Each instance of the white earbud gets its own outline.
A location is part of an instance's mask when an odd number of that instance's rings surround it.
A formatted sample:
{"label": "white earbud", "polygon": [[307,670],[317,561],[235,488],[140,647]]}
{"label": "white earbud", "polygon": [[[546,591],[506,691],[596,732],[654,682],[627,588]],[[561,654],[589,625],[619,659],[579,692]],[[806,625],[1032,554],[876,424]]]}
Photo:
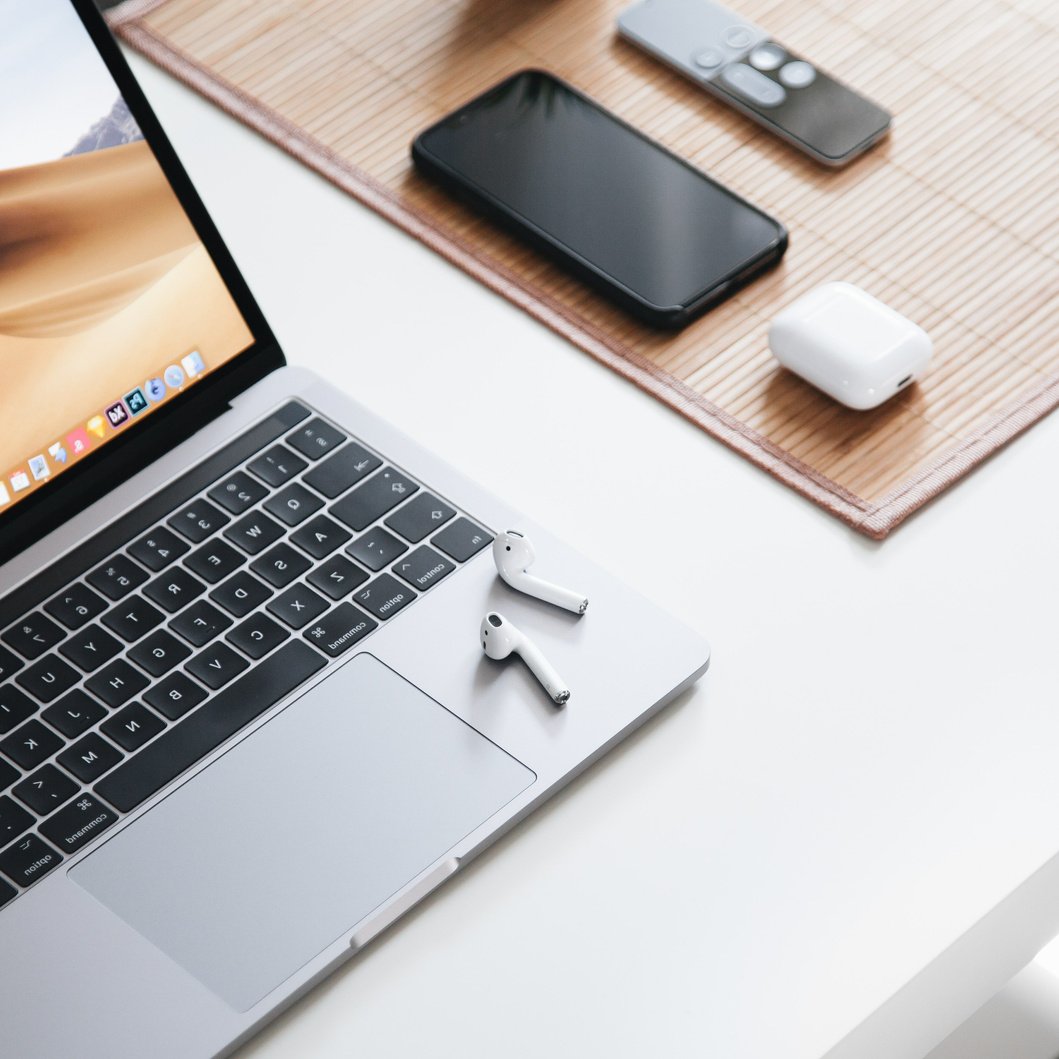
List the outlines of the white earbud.
{"label": "white earbud", "polygon": [[528,573],[527,568],[535,561],[535,552],[529,539],[518,531],[508,530],[498,535],[494,541],[492,551],[498,573],[502,580],[514,589],[577,614],[585,614],[589,600],[582,594],[559,586]]}
{"label": "white earbud", "polygon": [[489,612],[482,621],[480,631],[482,647],[488,657],[494,660],[504,660],[513,652],[520,656],[557,705],[565,705],[571,694],[565,683],[543,655],[538,647],[523,633],[497,612]]}

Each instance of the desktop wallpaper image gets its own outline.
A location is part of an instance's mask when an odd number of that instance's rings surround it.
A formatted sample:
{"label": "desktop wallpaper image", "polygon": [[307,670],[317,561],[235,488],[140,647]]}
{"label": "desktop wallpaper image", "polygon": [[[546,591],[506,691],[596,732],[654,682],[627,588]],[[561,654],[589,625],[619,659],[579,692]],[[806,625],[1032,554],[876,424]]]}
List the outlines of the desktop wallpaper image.
{"label": "desktop wallpaper image", "polygon": [[0,81],[8,101],[0,111],[0,394],[0,473],[18,465],[165,368],[196,349],[212,369],[250,345],[251,334],[74,11],[65,0],[0,0],[0,22],[6,29],[0,47]]}

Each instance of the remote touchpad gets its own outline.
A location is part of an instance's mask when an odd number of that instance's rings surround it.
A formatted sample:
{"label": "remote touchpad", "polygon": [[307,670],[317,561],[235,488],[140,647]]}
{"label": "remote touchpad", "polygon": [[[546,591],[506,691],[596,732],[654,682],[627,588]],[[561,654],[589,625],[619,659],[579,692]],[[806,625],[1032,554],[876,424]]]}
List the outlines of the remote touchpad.
{"label": "remote touchpad", "polygon": [[232,1006],[244,1012],[358,922],[528,786],[535,778],[531,771],[373,657],[360,654],[69,872],[76,882]]}

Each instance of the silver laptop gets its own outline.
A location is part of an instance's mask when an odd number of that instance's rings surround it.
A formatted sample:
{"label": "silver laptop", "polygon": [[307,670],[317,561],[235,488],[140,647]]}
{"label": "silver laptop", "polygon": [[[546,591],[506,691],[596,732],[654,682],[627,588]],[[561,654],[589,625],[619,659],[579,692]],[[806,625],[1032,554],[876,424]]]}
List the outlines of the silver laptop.
{"label": "silver laptop", "polygon": [[[710,656],[703,640],[321,379],[285,365],[281,352],[99,16],[86,0],[0,0],[4,32],[0,64],[0,402],[0,1051],[11,1056],[129,1056],[202,1056],[229,1052],[702,674]],[[582,618],[515,592],[496,577],[490,542],[508,527],[533,535],[541,574],[586,593],[592,604]],[[530,635],[571,688],[569,703],[558,709],[518,658],[498,664],[482,655],[478,625],[495,608]],[[357,356],[355,337],[335,336],[335,356]]]}

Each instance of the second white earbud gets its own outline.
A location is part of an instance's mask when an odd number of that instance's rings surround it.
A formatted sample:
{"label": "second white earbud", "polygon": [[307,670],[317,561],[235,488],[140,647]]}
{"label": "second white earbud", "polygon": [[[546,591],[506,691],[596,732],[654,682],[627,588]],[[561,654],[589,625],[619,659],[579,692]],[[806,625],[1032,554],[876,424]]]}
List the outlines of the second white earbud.
{"label": "second white earbud", "polygon": [[538,647],[528,637],[496,611],[488,613],[482,621],[480,629],[480,639],[485,655],[494,660],[504,660],[514,653],[520,655],[528,667],[557,705],[564,706],[572,694],[563,680],[545,658]]}
{"label": "second white earbud", "polygon": [[577,614],[585,614],[589,600],[583,594],[561,587],[529,573],[528,568],[535,561],[535,553],[532,544],[526,536],[514,530],[509,530],[499,534],[493,542],[492,551],[498,573],[502,580],[514,589]]}

